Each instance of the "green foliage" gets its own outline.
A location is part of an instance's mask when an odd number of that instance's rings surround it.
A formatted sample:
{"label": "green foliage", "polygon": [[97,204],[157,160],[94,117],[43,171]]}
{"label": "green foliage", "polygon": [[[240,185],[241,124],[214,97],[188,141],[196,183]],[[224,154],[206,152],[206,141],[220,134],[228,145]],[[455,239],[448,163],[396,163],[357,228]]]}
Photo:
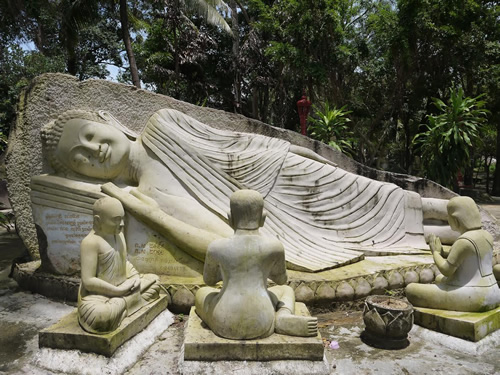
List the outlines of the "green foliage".
{"label": "green foliage", "polygon": [[423,124],[426,130],[414,137],[414,144],[421,148],[422,162],[428,178],[437,181],[446,186],[452,186],[458,170],[463,170],[470,165],[472,148],[481,142],[481,132],[486,121],[488,112],[484,107],[486,103],[481,99],[483,95],[473,98],[465,97],[462,87],[457,89],[453,88],[449,89],[450,95],[448,104],[437,98],[432,98],[434,106],[438,109],[438,114],[428,116],[429,124]]}
{"label": "green foliage", "polygon": [[314,106],[313,105],[314,115],[308,118],[308,131],[311,137],[329,145],[334,148],[347,154],[352,153],[352,133],[349,126],[350,120],[347,116],[352,112],[347,110],[345,106],[337,109],[336,107],[330,107],[330,105],[327,101],[322,107]]}
{"label": "green foliage", "polygon": [[3,54],[0,58],[0,154],[4,150],[7,144],[7,138],[10,127],[15,117],[15,112],[18,99],[21,90],[28,86],[31,79],[40,74],[48,72],[59,72],[64,71],[65,63],[64,58],[58,57],[50,58],[37,51],[23,51],[17,44],[9,45],[3,50]]}

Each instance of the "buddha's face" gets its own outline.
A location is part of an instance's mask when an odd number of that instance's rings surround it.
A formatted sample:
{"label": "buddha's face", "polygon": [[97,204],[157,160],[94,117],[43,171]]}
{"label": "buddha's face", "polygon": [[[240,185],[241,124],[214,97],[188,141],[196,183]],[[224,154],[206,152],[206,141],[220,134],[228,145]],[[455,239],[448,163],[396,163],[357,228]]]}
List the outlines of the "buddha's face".
{"label": "buddha's face", "polygon": [[60,162],[73,171],[86,176],[103,179],[112,179],[118,176],[122,170],[126,167],[131,144],[127,137],[119,130],[109,125],[82,119],[72,119],[65,124],[64,129],[56,150],[56,155]]}

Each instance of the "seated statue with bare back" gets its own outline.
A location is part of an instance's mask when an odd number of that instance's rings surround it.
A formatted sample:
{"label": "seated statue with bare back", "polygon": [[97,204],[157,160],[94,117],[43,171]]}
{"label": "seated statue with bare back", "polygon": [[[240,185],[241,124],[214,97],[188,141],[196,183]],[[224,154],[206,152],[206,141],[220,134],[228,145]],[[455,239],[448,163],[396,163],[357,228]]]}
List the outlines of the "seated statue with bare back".
{"label": "seated statue with bare back", "polygon": [[[275,238],[262,236],[258,231],[265,221],[264,202],[260,193],[252,190],[240,190],[231,195],[229,221],[234,230],[234,236],[216,240],[209,245],[204,265],[204,281],[213,287],[218,281],[223,281],[222,290],[204,286],[196,294],[196,312],[214,333],[227,339],[253,339],[267,337],[274,333],[296,336],[315,336],[317,332],[317,318],[294,315],[295,309],[295,296],[292,288],[285,285],[287,278],[283,245]],[[267,289],[267,278],[279,285]]]}
{"label": "seated statue with bare back", "polygon": [[123,234],[124,218],[125,213],[122,204],[116,198],[106,197],[95,201],[93,208],[93,229],[83,240],[81,244],[81,283],[78,298],[78,315],[80,326],[87,332],[98,334],[103,334],[111,332],[118,328],[123,319],[137,311],[143,306],[159,298],[160,285],[158,276],[153,274],[140,275],[127,259],[127,252],[125,239]]}

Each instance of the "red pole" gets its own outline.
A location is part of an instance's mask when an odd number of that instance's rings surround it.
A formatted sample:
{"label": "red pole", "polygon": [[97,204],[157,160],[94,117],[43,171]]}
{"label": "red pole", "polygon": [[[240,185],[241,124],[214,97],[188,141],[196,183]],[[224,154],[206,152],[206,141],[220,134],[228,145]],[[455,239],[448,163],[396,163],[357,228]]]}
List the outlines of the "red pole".
{"label": "red pole", "polygon": [[307,101],[307,97],[304,89],[302,98],[297,102],[297,107],[300,120],[301,130],[301,134],[306,135],[307,135],[307,119],[310,108],[312,104],[308,99]]}

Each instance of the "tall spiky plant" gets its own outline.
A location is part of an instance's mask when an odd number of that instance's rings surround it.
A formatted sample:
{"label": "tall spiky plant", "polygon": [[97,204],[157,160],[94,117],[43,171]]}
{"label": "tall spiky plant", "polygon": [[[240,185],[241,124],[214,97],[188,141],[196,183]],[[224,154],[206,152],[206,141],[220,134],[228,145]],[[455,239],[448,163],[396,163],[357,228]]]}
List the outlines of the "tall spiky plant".
{"label": "tall spiky plant", "polygon": [[486,102],[482,100],[483,94],[473,98],[465,97],[463,89],[449,88],[450,96],[447,103],[437,98],[432,98],[434,106],[440,111],[437,115],[428,115],[428,124],[423,124],[426,130],[415,136],[413,143],[420,148],[422,161],[427,177],[449,187],[453,185],[457,172],[466,168],[470,164],[472,148],[481,141],[482,129],[487,120],[488,111],[484,107]]}

